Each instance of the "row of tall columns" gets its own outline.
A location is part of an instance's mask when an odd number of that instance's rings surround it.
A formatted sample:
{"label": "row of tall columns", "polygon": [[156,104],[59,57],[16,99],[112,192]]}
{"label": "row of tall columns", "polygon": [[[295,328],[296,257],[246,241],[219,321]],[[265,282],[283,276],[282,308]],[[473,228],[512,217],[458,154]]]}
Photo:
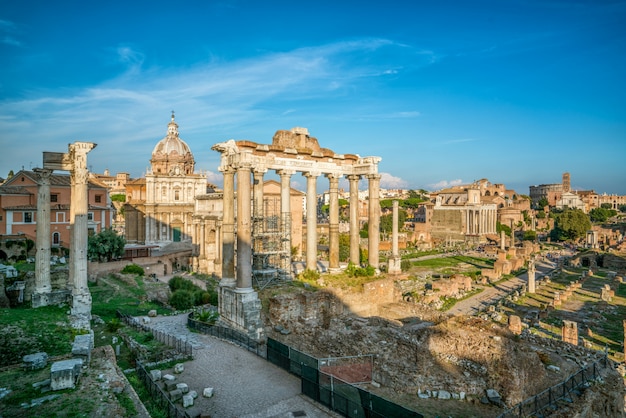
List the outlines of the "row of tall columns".
{"label": "row of tall columns", "polygon": [[[251,288],[252,264],[251,198],[256,216],[263,216],[263,175],[266,170],[252,170],[251,164],[242,163],[235,169],[229,167],[220,169],[224,175],[224,198],[222,240],[222,273],[223,285],[234,285],[241,290]],[[317,270],[317,179],[321,173],[315,172],[304,172],[307,182],[306,200],[307,206],[306,217],[307,221],[306,232],[306,269]],[[368,263],[378,270],[379,262],[379,239],[380,217],[379,186],[380,174],[371,174],[366,177],[369,182],[368,239]],[[334,174],[325,174],[329,181],[330,196],[329,243],[330,250],[329,269],[339,269],[339,176]],[[358,183],[361,175],[349,175],[350,189],[350,261],[355,264],[360,264],[359,245],[358,198]],[[291,176],[296,172],[289,170],[278,170],[281,188],[281,224],[284,226],[291,222]],[[236,241],[237,246],[236,261],[237,274],[235,276],[235,217],[234,204],[237,200]],[[290,254],[291,250],[291,237],[286,237],[283,250]],[[237,199],[235,199],[234,177],[237,173]],[[254,183],[252,187],[250,177],[254,173]],[[250,195],[253,186],[254,196]]]}
{"label": "row of tall columns", "polygon": [[496,210],[486,209],[472,209],[468,208],[465,213],[466,223],[466,233],[473,235],[495,233],[496,231],[490,226],[495,225],[496,215],[497,217]]}

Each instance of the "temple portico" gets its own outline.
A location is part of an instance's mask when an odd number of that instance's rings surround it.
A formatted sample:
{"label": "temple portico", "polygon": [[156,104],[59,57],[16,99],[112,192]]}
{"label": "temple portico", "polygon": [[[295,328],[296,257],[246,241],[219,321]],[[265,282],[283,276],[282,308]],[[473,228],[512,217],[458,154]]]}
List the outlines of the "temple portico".
{"label": "temple portico", "polygon": [[[379,270],[378,250],[380,217],[379,196],[380,176],[378,172],[379,157],[363,157],[353,154],[339,155],[328,149],[320,147],[316,138],[310,137],[305,128],[295,128],[290,131],[277,131],[270,146],[243,140],[232,140],[214,145],[212,149],[221,153],[221,163],[219,169],[224,175],[224,213],[222,233],[223,253],[222,280],[220,284],[220,317],[228,324],[244,330],[254,337],[259,337],[261,332],[260,313],[260,303],[252,286],[254,252],[252,242],[254,238],[251,233],[251,210],[253,206],[255,220],[264,216],[262,188],[257,188],[267,171],[272,170],[280,176],[280,224],[287,228],[291,224],[290,191],[291,178],[298,171],[306,178],[306,269],[317,270],[317,194],[318,178],[323,175],[329,180],[330,199],[329,230],[329,269],[339,269],[339,213],[338,194],[340,177],[347,177],[350,183],[350,261],[359,264],[359,226],[357,217],[358,199],[358,181],[362,178],[368,179],[370,202],[368,215],[369,235],[369,264]],[[291,243],[288,233],[283,236],[280,256],[288,260],[288,270],[280,273],[291,277]],[[228,265],[236,243],[236,278]],[[236,241],[234,237],[234,214],[232,210],[235,199],[237,212]],[[237,189],[235,194],[233,176],[237,175]],[[250,180],[254,174],[254,183]]]}

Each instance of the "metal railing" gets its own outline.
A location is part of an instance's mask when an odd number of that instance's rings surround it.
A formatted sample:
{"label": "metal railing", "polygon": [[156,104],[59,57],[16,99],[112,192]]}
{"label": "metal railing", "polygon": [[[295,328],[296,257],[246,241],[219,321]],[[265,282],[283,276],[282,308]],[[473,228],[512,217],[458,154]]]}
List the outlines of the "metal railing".
{"label": "metal railing", "polygon": [[580,390],[586,388],[589,382],[596,380],[600,376],[599,367],[606,368],[609,363],[608,356],[605,354],[602,358],[582,368],[562,382],[555,385],[534,396],[530,397],[499,415],[498,418],[520,418],[531,417],[541,415],[547,412],[552,412],[558,410],[560,401],[569,403],[573,402],[572,395],[578,395]]}

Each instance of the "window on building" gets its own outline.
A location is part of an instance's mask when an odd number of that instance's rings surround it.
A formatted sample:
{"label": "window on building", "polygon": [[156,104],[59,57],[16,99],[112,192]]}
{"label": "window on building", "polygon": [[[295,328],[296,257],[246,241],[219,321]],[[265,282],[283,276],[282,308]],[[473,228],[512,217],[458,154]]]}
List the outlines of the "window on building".
{"label": "window on building", "polygon": [[89,221],[93,221],[94,218],[93,213],[94,212],[88,212],[87,217],[87,218]]}
{"label": "window on building", "polygon": [[180,198],[180,194],[179,190],[175,190],[174,199],[176,201],[178,201]]}
{"label": "window on building", "polygon": [[58,202],[58,195],[56,194],[51,194],[50,197],[50,202]]}
{"label": "window on building", "polygon": [[56,215],[56,222],[59,223],[65,223],[65,212],[57,212]]}
{"label": "window on building", "polygon": [[59,244],[60,246],[60,233],[56,232],[55,231],[52,235],[52,245],[58,246]]}
{"label": "window on building", "polygon": [[96,195],[95,198],[95,202],[97,203],[101,203],[102,201],[102,195]]}
{"label": "window on building", "polygon": [[24,212],[24,223],[32,223],[33,221],[33,213],[31,212]]}

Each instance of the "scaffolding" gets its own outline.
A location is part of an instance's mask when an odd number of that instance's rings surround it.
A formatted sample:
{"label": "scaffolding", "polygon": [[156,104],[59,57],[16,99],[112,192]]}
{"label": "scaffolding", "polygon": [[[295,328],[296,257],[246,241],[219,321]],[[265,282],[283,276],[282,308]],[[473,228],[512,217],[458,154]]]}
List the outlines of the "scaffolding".
{"label": "scaffolding", "polygon": [[262,208],[253,207],[252,250],[252,276],[256,286],[262,289],[270,285],[276,285],[292,279],[290,238],[291,230],[291,213],[281,213],[281,207],[280,198],[269,197],[264,199]]}

